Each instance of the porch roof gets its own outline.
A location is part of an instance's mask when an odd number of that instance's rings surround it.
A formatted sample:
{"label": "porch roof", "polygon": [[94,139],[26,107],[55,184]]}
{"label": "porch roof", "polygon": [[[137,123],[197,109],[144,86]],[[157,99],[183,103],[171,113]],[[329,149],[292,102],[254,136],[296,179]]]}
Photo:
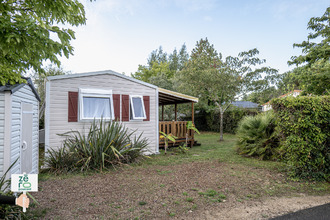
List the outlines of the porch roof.
{"label": "porch roof", "polygon": [[189,103],[193,102],[196,103],[198,102],[198,98],[180,93],[168,90],[162,88],[158,88],[159,98],[159,105],[180,104],[178,103]]}

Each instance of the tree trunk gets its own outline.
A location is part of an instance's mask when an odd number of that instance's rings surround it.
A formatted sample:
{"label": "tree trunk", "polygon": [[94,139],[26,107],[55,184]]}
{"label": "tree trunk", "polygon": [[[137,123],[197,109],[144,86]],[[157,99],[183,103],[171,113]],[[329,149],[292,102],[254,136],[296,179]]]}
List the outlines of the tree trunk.
{"label": "tree trunk", "polygon": [[223,112],[221,108],[220,109],[220,141],[221,141],[225,140],[223,138]]}

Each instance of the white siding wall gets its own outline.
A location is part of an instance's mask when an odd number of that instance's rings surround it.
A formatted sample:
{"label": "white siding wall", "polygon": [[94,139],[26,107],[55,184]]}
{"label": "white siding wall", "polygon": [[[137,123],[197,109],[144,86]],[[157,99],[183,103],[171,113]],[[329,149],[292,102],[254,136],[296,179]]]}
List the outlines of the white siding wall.
{"label": "white siding wall", "polygon": [[[39,103],[31,89],[29,85],[26,85],[20,89],[12,94],[12,122],[11,127],[12,131],[11,136],[11,164],[20,156],[21,136],[21,103],[24,102],[33,104],[33,128],[32,135],[33,133],[32,142],[33,146],[32,153],[32,159],[33,163],[32,168],[32,173],[38,173],[38,165],[39,151],[38,153],[39,147]],[[20,165],[19,160],[12,169],[10,173],[20,173]]]}
{"label": "white siding wall", "polygon": [[149,139],[149,146],[148,150],[152,153],[158,153],[158,120],[156,112],[158,104],[158,100],[156,100],[157,95],[157,91],[156,89],[125,79],[114,75],[103,74],[105,75],[96,75],[62,79],[54,79],[49,82],[49,95],[46,111],[47,116],[46,123],[46,148],[57,148],[61,146],[61,141],[64,139],[56,134],[62,134],[70,130],[87,131],[91,122],[68,122],[68,91],[73,91],[78,92],[79,88],[103,89],[112,90],[113,95],[114,94],[137,95],[150,96],[150,121],[136,121],[124,122],[126,127],[132,130],[138,130],[137,134],[143,132],[143,136]]}
{"label": "white siding wall", "polygon": [[3,170],[4,168],[4,127],[5,123],[4,119],[5,109],[5,94],[4,92],[0,92],[0,175],[1,177],[4,172]]}

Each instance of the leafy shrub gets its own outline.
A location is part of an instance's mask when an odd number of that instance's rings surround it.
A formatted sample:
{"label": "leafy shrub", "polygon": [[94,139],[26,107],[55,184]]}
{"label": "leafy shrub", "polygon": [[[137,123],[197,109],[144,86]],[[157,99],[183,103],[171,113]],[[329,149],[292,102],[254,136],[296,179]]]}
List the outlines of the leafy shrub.
{"label": "leafy shrub", "polygon": [[268,112],[254,116],[245,116],[239,124],[237,131],[237,135],[238,139],[237,144],[237,151],[239,154],[258,158],[264,160],[274,159],[278,157],[278,152],[279,143],[277,135],[275,131],[275,118],[272,112]]}
{"label": "leafy shrub", "polygon": [[300,96],[296,97],[291,97],[276,99],[271,102],[278,119],[277,122],[281,136],[281,140],[286,156],[285,158],[289,168],[290,175],[301,178],[320,179],[330,180],[330,125],[330,96],[319,96],[315,97]]}
{"label": "leafy shrub", "polygon": [[135,136],[135,131],[131,132],[120,123],[114,121],[106,122],[102,120],[98,122],[94,120],[87,135],[84,135],[78,131],[71,131],[61,135],[66,138],[63,143],[63,147],[57,150],[52,149],[48,152],[48,156],[45,160],[46,165],[53,171],[58,172],[63,172],[79,170],[99,169],[101,170],[112,165],[123,163],[131,163],[140,156],[148,144],[147,139]]}

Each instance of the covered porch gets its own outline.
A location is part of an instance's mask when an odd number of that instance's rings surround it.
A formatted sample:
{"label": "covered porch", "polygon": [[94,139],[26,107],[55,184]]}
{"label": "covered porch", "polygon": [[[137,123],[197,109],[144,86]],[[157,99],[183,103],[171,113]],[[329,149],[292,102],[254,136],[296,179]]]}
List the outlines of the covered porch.
{"label": "covered porch", "polygon": [[[176,143],[170,141],[169,146],[177,145],[181,143],[186,141],[187,125],[187,121],[178,121],[178,113],[177,108],[178,104],[191,103],[191,115],[192,119],[191,120],[194,124],[194,103],[198,103],[198,98],[197,98],[180,93],[160,88],[158,88],[159,100],[159,104],[161,111],[161,115],[159,121],[159,130],[167,134],[171,134],[177,137]],[[170,121],[164,121],[164,105],[174,105],[174,120]],[[191,148],[195,142],[194,137],[194,130],[188,130],[188,144]],[[162,147],[165,145],[164,139],[159,138],[159,146]]]}

